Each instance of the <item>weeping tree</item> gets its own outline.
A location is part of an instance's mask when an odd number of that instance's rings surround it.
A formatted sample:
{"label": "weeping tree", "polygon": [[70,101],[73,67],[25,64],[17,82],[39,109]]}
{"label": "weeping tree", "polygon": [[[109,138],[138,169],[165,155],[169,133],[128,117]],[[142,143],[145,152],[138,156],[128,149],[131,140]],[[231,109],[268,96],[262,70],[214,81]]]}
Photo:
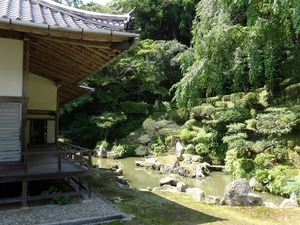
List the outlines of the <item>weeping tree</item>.
{"label": "weeping tree", "polygon": [[272,0],[255,1],[241,0],[203,0],[197,5],[196,16],[192,31],[193,37],[192,42],[193,48],[187,51],[178,57],[184,77],[176,84],[172,88],[176,90],[175,97],[178,104],[185,107],[194,105],[199,97],[207,97],[241,91],[247,91],[261,86],[277,77],[282,77],[281,65],[295,56],[299,48],[300,14],[300,2],[297,0],[284,0],[280,1]]}

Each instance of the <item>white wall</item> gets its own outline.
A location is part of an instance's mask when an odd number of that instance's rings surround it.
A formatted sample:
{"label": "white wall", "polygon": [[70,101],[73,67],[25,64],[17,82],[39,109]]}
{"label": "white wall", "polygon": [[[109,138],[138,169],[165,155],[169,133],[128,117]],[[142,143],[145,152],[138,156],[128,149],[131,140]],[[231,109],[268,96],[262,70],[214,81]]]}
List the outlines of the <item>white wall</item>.
{"label": "white wall", "polygon": [[57,109],[57,88],[56,83],[48,79],[30,73],[29,75],[28,82],[28,94],[29,98],[28,107],[29,110],[51,110],[56,111]]}
{"label": "white wall", "polygon": [[21,97],[22,95],[23,71],[23,41],[0,38],[0,96],[4,96]]}

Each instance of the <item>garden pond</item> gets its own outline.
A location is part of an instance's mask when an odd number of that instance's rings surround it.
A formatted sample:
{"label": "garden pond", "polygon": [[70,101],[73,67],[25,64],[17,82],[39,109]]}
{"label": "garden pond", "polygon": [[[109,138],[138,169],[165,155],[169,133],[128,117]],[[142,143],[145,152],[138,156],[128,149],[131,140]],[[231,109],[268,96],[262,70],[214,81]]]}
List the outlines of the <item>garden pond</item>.
{"label": "garden pond", "polygon": [[[93,165],[97,165],[100,168],[111,168],[112,165],[117,165],[123,170],[123,174],[130,183],[131,187],[138,189],[142,189],[158,187],[160,184],[160,180],[165,177],[170,176],[170,174],[161,174],[157,171],[151,170],[144,167],[138,167],[135,165],[135,161],[140,161],[142,158],[134,157],[129,157],[122,159],[95,158],[93,158]],[[178,178],[180,182],[184,182],[188,187],[198,187],[202,189],[206,195],[214,195],[220,198],[223,196],[226,185],[232,181],[233,177],[223,172],[211,172],[209,176],[208,176],[203,179],[180,177]],[[282,202],[284,198],[280,196],[273,195],[268,193],[254,193],[262,197],[264,201],[271,202],[278,206]]]}

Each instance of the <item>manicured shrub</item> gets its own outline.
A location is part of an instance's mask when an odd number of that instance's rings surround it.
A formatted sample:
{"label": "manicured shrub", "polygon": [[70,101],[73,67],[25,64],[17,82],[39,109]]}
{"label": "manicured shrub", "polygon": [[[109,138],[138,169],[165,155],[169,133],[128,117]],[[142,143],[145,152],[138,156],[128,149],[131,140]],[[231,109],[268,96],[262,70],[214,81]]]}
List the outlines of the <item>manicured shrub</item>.
{"label": "manicured shrub", "polygon": [[257,108],[256,107],[258,103],[258,101],[257,94],[252,92],[247,93],[244,97],[243,95],[243,98],[237,101],[236,104],[241,107],[244,107],[249,109],[253,108]]}
{"label": "manicured shrub", "polygon": [[143,145],[139,145],[135,150],[135,155],[138,156],[145,156],[149,154],[150,148],[150,147]]}
{"label": "manicured shrub", "polygon": [[197,120],[201,121],[202,119],[201,113],[202,107],[200,106],[196,106],[192,108],[191,111],[191,117],[195,119],[196,120]]}
{"label": "manicured shrub", "polygon": [[190,115],[189,111],[185,109],[180,108],[182,109],[178,109],[173,112],[173,116],[172,117],[175,123],[182,125],[183,124],[189,119]]}
{"label": "manicured shrub", "polygon": [[154,137],[164,137],[175,134],[178,132],[179,128],[179,126],[173,122],[168,120],[163,119],[161,120],[154,120],[150,118],[147,118],[143,123],[143,127],[145,131],[149,134],[151,138]]}
{"label": "manicured shrub", "polygon": [[184,127],[187,129],[191,129],[189,130],[193,129],[193,128],[196,124],[196,120],[194,119],[189,119],[191,120],[188,120],[184,123]]}
{"label": "manicured shrub", "polygon": [[197,135],[195,131],[191,131],[187,129],[182,129],[180,132],[179,136],[180,140],[181,140],[186,143],[190,143],[195,136]]}
{"label": "manicured shrub", "polygon": [[147,134],[145,134],[141,136],[138,138],[138,140],[140,144],[146,145],[151,141],[151,137]]}
{"label": "manicured shrub", "polygon": [[232,123],[240,123],[245,121],[246,120],[251,118],[251,115],[249,110],[245,108],[241,107],[236,107],[234,108],[229,108],[222,111],[218,114],[218,123],[221,129],[222,128],[226,128],[226,125],[228,125]]}
{"label": "manicured shrub", "polygon": [[201,113],[201,117],[204,119],[213,119],[213,116],[216,112],[216,110],[214,106],[210,105],[202,105]]}
{"label": "manicured shrub", "polygon": [[295,115],[292,111],[288,110],[285,108],[268,108],[264,114],[259,114],[257,115],[256,120],[257,132],[271,136],[282,136],[280,135],[285,134],[289,133],[296,124],[297,123],[297,119]]}

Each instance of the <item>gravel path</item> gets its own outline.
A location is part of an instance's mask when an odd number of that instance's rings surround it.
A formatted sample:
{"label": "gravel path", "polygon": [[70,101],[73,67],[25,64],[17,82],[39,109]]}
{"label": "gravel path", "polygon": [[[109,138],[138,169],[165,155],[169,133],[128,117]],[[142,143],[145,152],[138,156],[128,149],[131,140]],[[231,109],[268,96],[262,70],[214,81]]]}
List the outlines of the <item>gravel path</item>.
{"label": "gravel path", "polygon": [[129,216],[124,213],[116,207],[110,202],[102,196],[98,194],[93,194],[92,199],[88,200],[83,200],[77,203],[70,203],[66,205],[50,205],[36,206],[28,208],[28,210],[22,210],[18,209],[12,210],[0,211],[0,225],[24,225],[41,224],[56,225],[63,224],[67,225],[92,224],[99,224],[99,222],[115,219],[128,218]]}

